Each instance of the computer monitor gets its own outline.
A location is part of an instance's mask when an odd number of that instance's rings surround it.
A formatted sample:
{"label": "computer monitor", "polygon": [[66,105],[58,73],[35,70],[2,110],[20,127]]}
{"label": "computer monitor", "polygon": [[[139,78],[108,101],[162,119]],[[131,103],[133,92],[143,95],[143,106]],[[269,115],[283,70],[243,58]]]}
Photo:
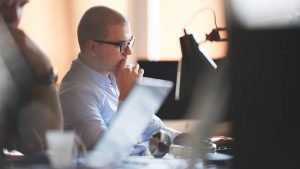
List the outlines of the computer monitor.
{"label": "computer monitor", "polygon": [[300,82],[299,78],[300,70],[300,54],[299,50],[300,28],[275,28],[262,28],[248,29],[240,25],[233,25],[231,21],[228,29],[229,45],[230,78],[231,88],[228,110],[229,119],[232,119],[233,129],[233,136],[236,141],[234,156],[234,168],[296,168],[299,166],[300,136],[300,87]]}

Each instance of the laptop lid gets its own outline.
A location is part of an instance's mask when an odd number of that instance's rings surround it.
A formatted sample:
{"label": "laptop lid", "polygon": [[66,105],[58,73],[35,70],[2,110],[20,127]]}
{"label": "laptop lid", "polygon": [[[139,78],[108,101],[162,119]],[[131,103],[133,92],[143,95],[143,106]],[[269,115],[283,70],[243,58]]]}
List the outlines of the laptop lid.
{"label": "laptop lid", "polygon": [[96,145],[93,151],[87,155],[86,160],[87,165],[92,166],[104,166],[112,164],[116,164],[128,156],[132,148],[132,145],[137,143],[138,138],[146,128],[148,124],[152,118],[153,114],[156,113],[172,88],[173,84],[171,81],[143,77],[134,87],[127,98],[124,102],[120,108],[116,117],[112,122],[111,125],[103,136]]}

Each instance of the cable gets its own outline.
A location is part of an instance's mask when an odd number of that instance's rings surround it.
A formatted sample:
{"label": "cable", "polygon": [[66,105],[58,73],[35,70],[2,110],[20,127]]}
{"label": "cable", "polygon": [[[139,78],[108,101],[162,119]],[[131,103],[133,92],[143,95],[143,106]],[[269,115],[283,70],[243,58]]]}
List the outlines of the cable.
{"label": "cable", "polygon": [[214,17],[214,21],[215,27],[216,28],[212,29],[211,33],[207,34],[205,34],[206,36],[205,40],[204,40],[198,43],[201,44],[207,41],[227,41],[227,38],[221,38],[219,32],[222,31],[226,31],[226,28],[219,28],[217,25],[216,16],[215,12],[212,8],[206,7],[207,8],[203,8],[197,11],[188,21],[185,25],[184,28],[184,34],[187,35],[187,33],[186,29],[188,25],[198,14],[208,10],[212,12]]}
{"label": "cable", "polygon": [[208,10],[212,12],[214,17],[214,21],[215,27],[218,31],[218,28],[216,20],[216,16],[215,11],[211,8],[205,7],[207,8],[203,8],[197,11],[189,20],[186,24],[185,23],[184,30],[186,35],[186,29],[189,23],[193,20],[194,20],[194,19],[198,14]]}

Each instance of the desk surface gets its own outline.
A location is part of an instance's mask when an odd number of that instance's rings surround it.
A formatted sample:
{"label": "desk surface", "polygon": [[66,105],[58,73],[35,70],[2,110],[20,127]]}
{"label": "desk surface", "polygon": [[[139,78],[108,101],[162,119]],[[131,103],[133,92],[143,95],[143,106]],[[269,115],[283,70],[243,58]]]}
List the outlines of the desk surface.
{"label": "desk surface", "polygon": [[[65,168],[70,169],[103,169],[101,168],[108,169],[133,169],[131,168],[140,169],[146,169],[144,168],[151,169],[161,169],[165,168],[172,169],[182,168],[186,168],[188,164],[186,160],[182,159],[170,158],[160,158],[162,159],[156,158],[152,158],[144,156],[131,156],[126,159],[121,162],[121,163],[114,166],[96,167],[90,167],[78,164],[79,165],[68,167],[62,167],[65,169]],[[54,169],[48,164],[38,164],[12,163],[8,163],[5,165],[1,165],[0,167],[4,169],[23,169],[27,168],[38,169]]]}
{"label": "desk surface", "polygon": [[[90,167],[82,165],[78,165],[71,167],[64,167],[64,169],[184,169],[189,167],[188,165],[190,164],[191,160],[182,159],[178,158],[173,158],[175,157],[171,155],[167,155],[163,158],[155,158],[147,156],[130,156],[124,160],[119,164],[115,166],[95,167]],[[0,168],[7,169],[54,169],[48,164],[30,164],[12,163],[8,163],[5,165],[0,165]],[[201,159],[197,159],[193,164],[198,167],[195,168],[208,169],[212,169],[210,168],[219,169],[226,169],[227,166],[216,164],[210,163],[206,163],[202,160]],[[207,157],[211,158],[214,156],[219,156],[217,157],[223,158],[224,154],[219,154],[215,153]]]}
{"label": "desk surface", "polygon": [[[183,119],[181,120],[163,120],[164,124],[168,125],[167,126],[179,131],[184,132],[188,132],[192,131],[198,127],[201,122],[201,120],[187,119]],[[217,123],[212,133],[213,136],[231,136],[231,123],[227,122],[223,122],[221,123]]]}

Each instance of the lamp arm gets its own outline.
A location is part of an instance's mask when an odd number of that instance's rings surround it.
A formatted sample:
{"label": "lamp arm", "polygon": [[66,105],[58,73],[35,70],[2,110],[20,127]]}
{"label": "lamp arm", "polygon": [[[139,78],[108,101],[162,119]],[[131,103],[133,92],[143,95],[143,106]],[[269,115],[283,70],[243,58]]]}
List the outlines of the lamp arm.
{"label": "lamp arm", "polygon": [[218,41],[216,42],[223,41],[227,41],[227,38],[222,38],[220,37],[220,33],[218,32],[223,31],[227,31],[226,28],[217,28],[213,29],[209,34],[206,34],[206,38],[205,41]]}
{"label": "lamp arm", "polygon": [[[184,28],[185,31],[188,25],[189,23],[190,25],[190,22],[194,20],[194,19],[198,14],[208,10],[212,12],[214,17],[214,23],[217,30],[218,28],[216,20],[216,16],[215,12],[212,8],[206,7],[207,8],[202,8],[195,13],[188,21],[185,25]],[[186,32],[185,33],[186,35]]]}

